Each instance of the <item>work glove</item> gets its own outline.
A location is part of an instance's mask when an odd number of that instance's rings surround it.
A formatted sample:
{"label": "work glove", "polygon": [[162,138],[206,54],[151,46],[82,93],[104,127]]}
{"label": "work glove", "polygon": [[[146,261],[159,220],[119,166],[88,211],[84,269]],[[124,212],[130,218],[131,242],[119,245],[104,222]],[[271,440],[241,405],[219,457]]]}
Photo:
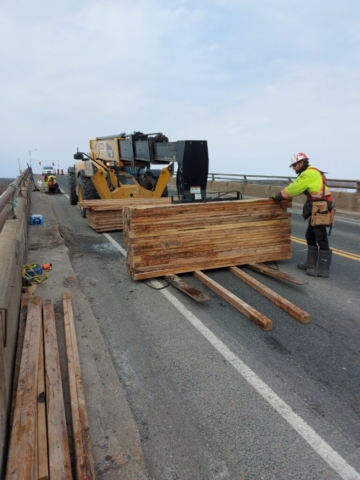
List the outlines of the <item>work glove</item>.
{"label": "work glove", "polygon": [[269,198],[273,199],[275,201],[279,202],[283,200],[283,198],[280,192],[275,195],[273,195],[270,197]]}

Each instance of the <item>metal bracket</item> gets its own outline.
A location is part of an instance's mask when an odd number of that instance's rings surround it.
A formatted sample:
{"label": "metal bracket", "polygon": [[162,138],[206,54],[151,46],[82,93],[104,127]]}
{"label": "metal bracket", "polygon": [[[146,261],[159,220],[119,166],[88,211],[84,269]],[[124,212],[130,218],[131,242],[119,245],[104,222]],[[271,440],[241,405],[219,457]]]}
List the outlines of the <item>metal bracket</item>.
{"label": "metal bracket", "polygon": [[7,309],[3,308],[0,308],[0,317],[3,334],[3,342],[5,349],[7,345],[7,319],[8,317],[7,312],[8,314]]}

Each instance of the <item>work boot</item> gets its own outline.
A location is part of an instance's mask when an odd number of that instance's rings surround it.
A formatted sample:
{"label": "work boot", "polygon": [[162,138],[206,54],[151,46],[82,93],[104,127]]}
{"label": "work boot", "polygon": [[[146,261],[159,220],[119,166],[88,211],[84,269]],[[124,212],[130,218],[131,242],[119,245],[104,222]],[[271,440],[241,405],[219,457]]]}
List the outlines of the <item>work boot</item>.
{"label": "work boot", "polygon": [[332,250],[319,250],[318,263],[316,268],[306,270],[306,274],[308,275],[316,277],[323,277],[328,278],[329,276],[329,271],[331,263],[332,254]]}
{"label": "work boot", "polygon": [[305,263],[301,263],[297,265],[298,268],[302,270],[312,269],[316,268],[317,264],[318,256],[318,248],[315,246],[308,246],[307,259]]}

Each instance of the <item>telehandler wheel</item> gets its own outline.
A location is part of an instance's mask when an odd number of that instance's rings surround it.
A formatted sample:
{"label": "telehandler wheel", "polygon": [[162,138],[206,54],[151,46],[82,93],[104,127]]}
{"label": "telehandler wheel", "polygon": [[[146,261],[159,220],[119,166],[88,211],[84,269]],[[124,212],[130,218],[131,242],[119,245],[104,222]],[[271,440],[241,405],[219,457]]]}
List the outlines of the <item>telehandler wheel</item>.
{"label": "telehandler wheel", "polygon": [[82,187],[83,193],[83,200],[87,200],[100,199],[100,198],[94,185],[90,177],[80,177],[80,183]]}
{"label": "telehandler wheel", "polygon": [[[78,196],[78,201],[87,200],[99,199],[100,198],[97,192],[95,187],[92,182],[91,178],[81,176],[79,177]],[[86,208],[80,208],[81,213],[84,218],[86,217]]]}
{"label": "telehandler wheel", "polygon": [[76,181],[75,174],[73,173],[68,173],[69,197],[71,206],[72,205],[76,205],[78,201],[78,197],[76,193]]}

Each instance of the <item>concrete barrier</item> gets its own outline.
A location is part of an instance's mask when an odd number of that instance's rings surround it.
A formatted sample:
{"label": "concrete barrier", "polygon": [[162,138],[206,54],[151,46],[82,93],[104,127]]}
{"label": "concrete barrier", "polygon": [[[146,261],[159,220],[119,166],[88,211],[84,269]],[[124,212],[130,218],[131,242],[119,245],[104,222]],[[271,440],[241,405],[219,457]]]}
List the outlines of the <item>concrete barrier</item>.
{"label": "concrete barrier", "polygon": [[[233,190],[240,190],[244,196],[252,196],[261,198],[265,198],[277,193],[283,188],[276,186],[231,182],[208,181],[207,187],[208,191],[218,191],[223,192]],[[360,212],[360,193],[354,193],[342,191],[332,191],[333,199],[337,209],[339,209],[354,212]],[[303,203],[306,198],[303,194],[302,196],[297,197],[297,203]]]}
{"label": "concrete barrier", "polygon": [[[8,429],[11,407],[13,384],[13,372],[16,349],[19,314],[22,289],[22,279],[21,268],[25,261],[28,242],[28,223],[30,203],[29,195],[31,183],[29,177],[21,188],[21,194],[17,198],[18,205],[15,209],[16,218],[7,221],[0,235],[0,472],[4,473],[8,439]],[[0,473],[0,478],[4,477]]]}
{"label": "concrete barrier", "polygon": [[[279,192],[283,187],[267,185],[243,183],[230,181],[213,181],[209,180],[207,183],[207,192],[221,192],[240,191],[244,197],[267,198]],[[334,203],[337,210],[342,212],[352,213],[355,218],[360,218],[360,193],[355,192],[337,191],[332,191]],[[303,204],[306,199],[306,195],[302,195],[294,198],[294,204]],[[170,183],[173,187],[176,185],[176,180],[173,176]]]}

